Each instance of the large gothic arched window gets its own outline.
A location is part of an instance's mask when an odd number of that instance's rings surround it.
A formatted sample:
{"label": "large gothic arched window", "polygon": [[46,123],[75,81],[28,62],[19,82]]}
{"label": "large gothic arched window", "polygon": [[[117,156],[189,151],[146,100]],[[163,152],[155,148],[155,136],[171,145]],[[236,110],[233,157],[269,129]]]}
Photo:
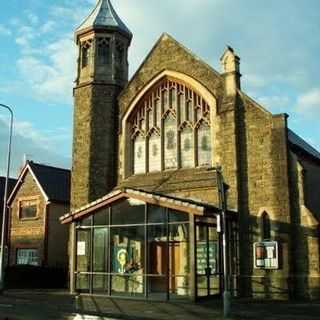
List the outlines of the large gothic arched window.
{"label": "large gothic arched window", "polygon": [[132,160],[133,174],[139,174],[149,172],[157,172],[165,170],[172,170],[180,168],[189,168],[196,167],[211,166],[212,158],[212,141],[210,117],[210,109],[208,103],[197,93],[185,84],[176,81],[172,79],[164,79],[154,86],[139,102],[129,119],[129,127],[131,131],[131,141],[133,153]]}

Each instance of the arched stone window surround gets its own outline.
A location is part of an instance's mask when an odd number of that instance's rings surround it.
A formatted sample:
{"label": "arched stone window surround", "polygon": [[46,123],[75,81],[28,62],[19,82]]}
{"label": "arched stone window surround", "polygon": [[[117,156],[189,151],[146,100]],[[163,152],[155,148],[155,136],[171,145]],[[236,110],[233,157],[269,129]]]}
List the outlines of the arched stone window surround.
{"label": "arched stone window surround", "polygon": [[[124,164],[121,172],[124,178],[125,178],[133,174],[132,161],[133,154],[132,153],[132,145],[130,142],[132,138],[129,121],[130,117],[138,104],[148,91],[160,81],[166,78],[170,80],[184,83],[189,88],[194,91],[205,100],[209,107],[210,112],[211,132],[211,145],[213,150],[215,150],[216,140],[216,130],[217,100],[215,96],[203,85],[198,81],[191,77],[182,73],[169,70],[164,70],[150,81],[136,96],[132,101],[129,106],[122,119],[122,143],[123,149],[121,163]],[[188,118],[179,126],[188,126]],[[213,165],[215,162],[215,155],[213,153],[211,157]],[[172,112],[171,110],[167,110],[163,117]],[[158,123],[159,117],[155,117],[154,121]],[[178,159],[180,163],[182,159]],[[164,169],[162,163],[162,171]]]}
{"label": "arched stone window surround", "polygon": [[261,240],[270,240],[272,237],[272,222],[273,216],[272,212],[273,211],[267,210],[267,208],[261,208],[259,211],[258,217],[259,225],[258,223],[259,229],[259,231]]}

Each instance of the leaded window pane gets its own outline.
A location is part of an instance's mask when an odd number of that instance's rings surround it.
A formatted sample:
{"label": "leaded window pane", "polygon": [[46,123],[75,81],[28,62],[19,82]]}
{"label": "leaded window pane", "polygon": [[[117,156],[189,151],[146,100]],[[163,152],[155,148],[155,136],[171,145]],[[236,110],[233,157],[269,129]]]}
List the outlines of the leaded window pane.
{"label": "leaded window pane", "polygon": [[[178,167],[187,168],[198,166],[210,166],[212,158],[211,134],[210,129],[211,126],[209,114],[209,105],[198,93],[184,85],[169,79],[164,79],[152,88],[143,98],[138,104],[134,113],[131,118],[131,136],[139,136],[133,142],[134,155],[133,160],[134,161],[133,170],[135,174],[139,173],[152,172],[171,169],[177,169]],[[145,140],[144,136],[149,137]]]}
{"label": "leaded window pane", "polygon": [[149,139],[149,172],[152,172],[161,171],[161,141],[160,136],[156,135],[158,134],[153,134]]}
{"label": "leaded window pane", "polygon": [[194,145],[193,132],[192,128],[186,128],[182,130],[181,135],[181,164],[182,168],[189,168],[194,167]]}
{"label": "leaded window pane", "polygon": [[160,101],[161,100],[157,99],[155,101],[155,106],[156,122],[156,126],[160,128],[161,126],[161,112]]}
{"label": "leaded window pane", "polygon": [[211,165],[212,149],[211,145],[210,128],[208,125],[202,124],[198,129],[198,165],[201,166],[209,166]]}
{"label": "leaded window pane", "polygon": [[140,135],[136,137],[134,141],[134,173],[137,174],[141,173],[145,173],[145,163],[146,159],[145,154],[145,139]]}
{"label": "leaded window pane", "polygon": [[164,145],[165,151],[164,157],[165,161],[165,169],[173,169],[177,168],[177,128],[176,121],[173,116],[170,115],[165,119],[164,124],[164,135],[165,133],[164,141],[165,147]]}

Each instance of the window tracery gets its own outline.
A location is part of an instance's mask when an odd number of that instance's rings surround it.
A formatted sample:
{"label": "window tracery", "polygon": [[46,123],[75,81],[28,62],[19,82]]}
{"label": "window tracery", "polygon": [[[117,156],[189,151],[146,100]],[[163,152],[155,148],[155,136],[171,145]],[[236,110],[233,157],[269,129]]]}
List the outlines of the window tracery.
{"label": "window tracery", "polygon": [[148,172],[155,172],[163,170],[173,170],[171,169],[211,166],[212,158],[211,128],[210,117],[210,108],[208,104],[200,95],[183,83],[176,82],[175,80],[166,78],[153,87],[142,99],[129,119],[131,134],[131,138],[134,150],[133,159],[133,173],[136,174]]}
{"label": "window tracery", "polygon": [[98,38],[97,41],[97,52],[98,62],[101,64],[110,64],[110,40],[106,38]]}

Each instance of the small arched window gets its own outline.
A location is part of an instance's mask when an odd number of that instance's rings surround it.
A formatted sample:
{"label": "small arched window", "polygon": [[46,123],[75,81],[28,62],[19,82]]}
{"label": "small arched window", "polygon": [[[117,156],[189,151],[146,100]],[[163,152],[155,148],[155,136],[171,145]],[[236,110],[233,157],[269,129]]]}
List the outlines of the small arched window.
{"label": "small arched window", "polygon": [[267,212],[265,212],[262,214],[261,221],[261,230],[262,240],[267,240],[271,239],[271,227],[270,218]]}
{"label": "small arched window", "polygon": [[[181,168],[206,167],[212,166],[212,139],[210,115],[210,108],[207,102],[196,92],[185,84],[172,79],[165,78],[157,83],[140,101],[129,119],[130,134],[135,151],[132,158],[134,171],[133,174],[142,173],[142,167],[146,168],[147,172],[154,172],[164,170],[173,170]],[[137,143],[142,144],[144,139],[145,149],[139,148],[146,153],[138,159],[137,154]],[[145,166],[138,165],[141,161],[145,161]],[[142,141],[136,140],[138,135]],[[140,132],[144,133],[141,137]]]}
{"label": "small arched window", "polygon": [[110,42],[109,40],[105,38],[102,38],[98,40],[97,49],[98,64],[109,64],[110,62]]}
{"label": "small arched window", "polygon": [[81,53],[81,64],[82,68],[84,68],[89,64],[90,54],[91,45],[91,41],[87,41],[83,43],[82,42]]}

